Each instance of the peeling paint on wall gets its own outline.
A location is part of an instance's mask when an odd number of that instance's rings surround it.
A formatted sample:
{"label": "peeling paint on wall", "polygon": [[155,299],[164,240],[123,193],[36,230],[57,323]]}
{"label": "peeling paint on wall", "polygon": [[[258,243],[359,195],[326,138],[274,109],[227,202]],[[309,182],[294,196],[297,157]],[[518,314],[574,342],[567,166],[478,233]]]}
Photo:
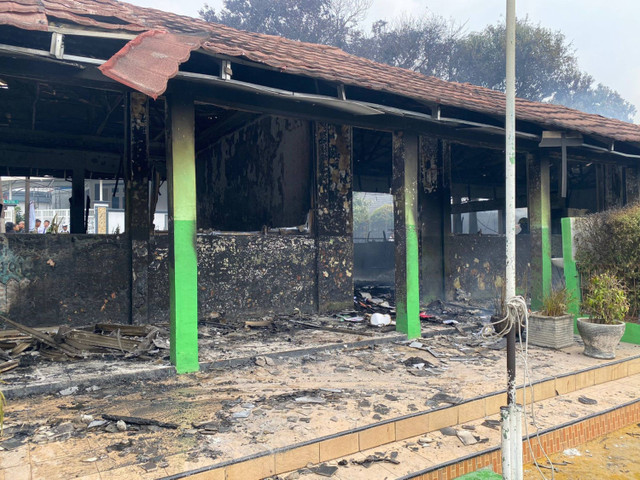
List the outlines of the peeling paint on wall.
{"label": "peeling paint on wall", "polygon": [[352,130],[349,126],[329,124],[317,122],[315,126],[316,160],[316,176],[317,196],[316,201],[317,269],[318,273],[317,282],[318,310],[322,312],[334,311],[353,307],[353,264],[354,260],[353,245],[352,182]]}

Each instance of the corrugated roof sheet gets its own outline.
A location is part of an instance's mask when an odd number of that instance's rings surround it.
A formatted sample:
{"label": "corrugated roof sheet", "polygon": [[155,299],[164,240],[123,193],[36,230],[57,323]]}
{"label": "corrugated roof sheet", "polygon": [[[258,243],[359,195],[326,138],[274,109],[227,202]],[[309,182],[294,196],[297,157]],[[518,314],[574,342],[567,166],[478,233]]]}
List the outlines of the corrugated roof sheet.
{"label": "corrugated roof sheet", "polygon": [[[0,22],[17,26],[6,6],[15,5],[43,8],[47,17],[63,19],[76,24],[108,30],[121,30],[135,33],[150,30],[164,30],[176,34],[197,34],[207,37],[201,48],[213,53],[242,58],[287,72],[344,84],[378,90],[416,99],[493,115],[503,115],[505,110],[505,96],[500,92],[472,85],[444,81],[407,70],[381,64],[348,54],[335,47],[305,43],[273,36],[240,31],[225,26],[149,8],[144,8],[113,0],[25,0],[7,2],[0,0]],[[533,122],[546,128],[573,130],[583,134],[600,136],[620,141],[640,142],[640,126],[592,114],[585,113],[562,106],[517,99],[517,116],[519,120]],[[28,19],[26,28],[36,25],[35,17]]]}
{"label": "corrugated roof sheet", "polygon": [[162,31],[152,30],[141,34],[129,42],[118,52],[105,63],[99,67],[103,74],[121,83],[148,95],[155,99],[165,91],[169,79],[175,76],[178,72],[180,64],[188,60],[191,51],[200,47],[205,38],[187,35],[177,35]]}

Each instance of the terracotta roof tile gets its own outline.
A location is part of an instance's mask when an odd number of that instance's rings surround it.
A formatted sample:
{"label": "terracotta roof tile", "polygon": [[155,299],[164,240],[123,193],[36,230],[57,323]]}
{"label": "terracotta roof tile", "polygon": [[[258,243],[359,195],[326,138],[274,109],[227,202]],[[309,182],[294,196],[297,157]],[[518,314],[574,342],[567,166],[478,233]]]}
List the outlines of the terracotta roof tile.
{"label": "terracotta roof tile", "polygon": [[141,34],[127,44],[99,68],[104,75],[144,93],[155,99],[166,90],[168,80],[178,73],[179,65],[188,60],[192,50],[199,48],[204,40],[204,37],[177,35],[162,31],[152,30]]}
{"label": "terracotta roof tile", "polygon": [[[242,58],[293,74],[303,75],[334,82],[378,90],[411,98],[498,116],[504,115],[506,97],[500,92],[472,85],[445,81],[410,71],[378,63],[348,54],[335,47],[305,43],[272,36],[240,31],[225,26],[149,8],[144,8],[113,0],[30,0],[10,1],[0,0],[0,24],[8,24],[24,28],[36,28],[41,15],[65,19],[76,24],[112,30],[121,30],[135,33],[148,30],[164,30],[176,34],[197,34],[207,37],[201,48],[213,53]],[[640,126],[579,111],[562,106],[517,99],[517,119],[537,123],[545,128],[571,130],[590,135],[596,135],[616,140],[640,143]],[[9,10],[29,7],[37,9],[24,11],[24,20],[21,12]]]}

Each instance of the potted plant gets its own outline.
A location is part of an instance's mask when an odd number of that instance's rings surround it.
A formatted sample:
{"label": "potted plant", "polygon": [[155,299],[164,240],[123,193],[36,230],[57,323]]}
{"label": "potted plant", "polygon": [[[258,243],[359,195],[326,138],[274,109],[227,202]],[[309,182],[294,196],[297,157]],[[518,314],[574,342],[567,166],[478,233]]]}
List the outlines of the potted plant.
{"label": "potted plant", "polygon": [[550,348],[559,349],[567,347],[573,344],[573,316],[566,311],[568,301],[566,288],[554,289],[543,298],[541,311],[530,313],[528,323],[528,336],[530,344]]}
{"label": "potted plant", "polygon": [[584,354],[598,359],[610,359],[615,358],[615,349],[624,333],[626,325],[624,319],[630,307],[625,291],[617,277],[608,273],[604,273],[591,277],[587,293],[582,303],[582,310],[591,316],[587,318],[578,318],[577,323],[578,331],[584,342],[585,346]]}

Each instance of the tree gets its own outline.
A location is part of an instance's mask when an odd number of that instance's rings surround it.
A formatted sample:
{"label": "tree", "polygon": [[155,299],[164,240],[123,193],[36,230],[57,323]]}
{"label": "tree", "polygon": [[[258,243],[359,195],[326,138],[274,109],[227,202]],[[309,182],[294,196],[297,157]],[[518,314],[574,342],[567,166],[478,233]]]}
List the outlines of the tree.
{"label": "tree", "polygon": [[[616,92],[602,85],[595,85],[594,78],[579,69],[575,50],[562,33],[532,23],[526,18],[517,21],[516,32],[516,91],[518,96],[534,101],[555,103],[593,113],[597,113],[627,121],[632,121],[636,111],[635,107],[624,99]],[[450,80],[469,83],[503,91],[505,87],[505,23],[487,26],[483,31],[472,33],[459,40],[452,55],[450,70]]]}
{"label": "tree", "polygon": [[350,47],[350,52],[379,62],[416,71],[428,75],[444,78],[449,77],[449,68],[452,52],[462,33],[462,27],[439,16],[430,13],[421,17],[405,16],[391,22],[380,20],[373,24],[370,36],[357,36]]}
{"label": "tree", "polygon": [[394,223],[393,204],[386,204],[379,207],[370,214],[370,229],[372,233],[372,237],[378,238],[383,236],[384,231],[386,236],[391,231],[394,229]]}
{"label": "tree", "polygon": [[225,0],[223,9],[218,13],[206,4],[198,13],[205,21],[221,23],[242,30],[281,36],[295,40],[332,45],[345,48],[351,40],[351,36],[356,34],[357,27],[366,15],[372,0]]}
{"label": "tree", "polygon": [[358,192],[354,192],[353,201],[353,218],[354,238],[367,238],[370,227],[370,222],[369,213],[370,203],[362,193]]}

